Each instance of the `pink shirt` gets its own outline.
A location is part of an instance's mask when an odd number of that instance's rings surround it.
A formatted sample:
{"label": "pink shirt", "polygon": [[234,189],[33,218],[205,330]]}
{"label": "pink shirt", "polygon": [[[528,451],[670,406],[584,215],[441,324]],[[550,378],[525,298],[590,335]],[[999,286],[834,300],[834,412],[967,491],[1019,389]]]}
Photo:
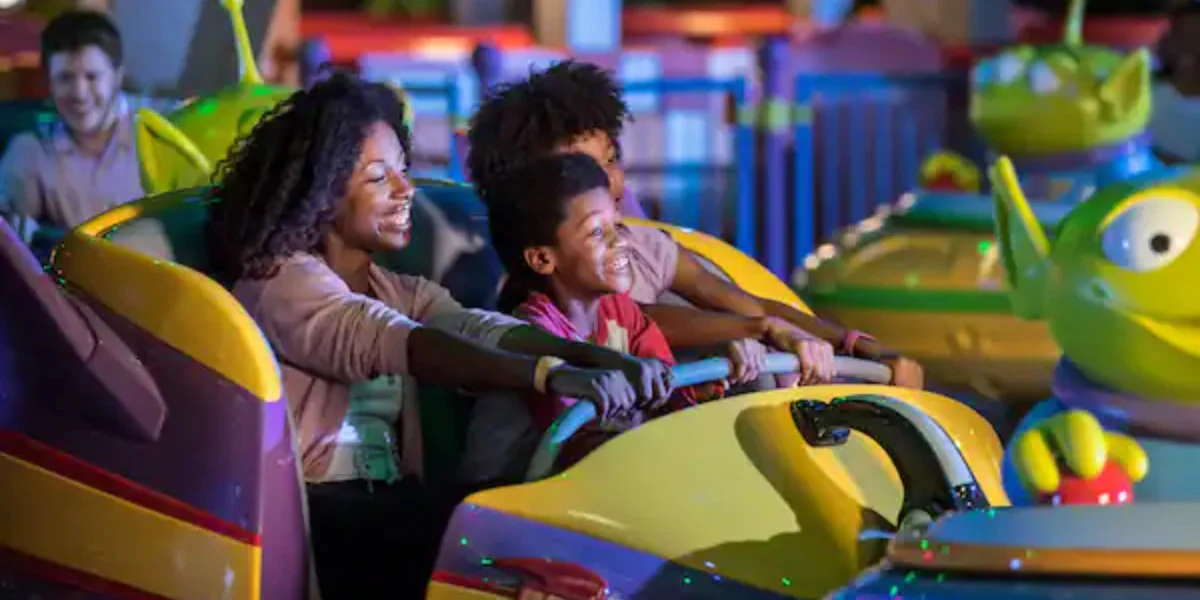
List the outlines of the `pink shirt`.
{"label": "pink shirt", "polygon": [[[577,329],[547,295],[535,292],[516,309],[514,314],[552,335],[578,342],[589,342],[619,352],[643,358],[655,358],[672,367],[676,360],[662,332],[627,295],[611,294],[600,299],[593,330],[585,334]],[[566,442],[559,458],[559,467],[568,467],[617,433],[631,429],[651,418],[695,405],[697,399],[692,388],[681,388],[676,390],[667,406],[654,414],[641,410],[635,411],[623,418],[615,418],[602,423],[596,418]],[[537,431],[546,432],[556,418],[576,403],[577,399],[548,394],[531,394],[528,399],[531,419]]]}
{"label": "pink shirt", "polygon": [[122,100],[122,110],[113,136],[101,155],[95,156],[82,152],[75,144],[62,122],[47,123],[36,133],[24,133],[13,138],[0,162],[0,215],[13,219],[23,217],[33,222],[71,229],[108,209],[143,196],[134,139],[133,124],[126,103]]}
{"label": "pink shirt", "polygon": [[628,294],[638,304],[656,304],[660,297],[672,287],[675,278],[679,253],[679,246],[668,234],[654,227],[638,225],[627,225],[623,227],[630,250],[633,279],[633,284]]}
{"label": "pink shirt", "polygon": [[[316,256],[301,253],[287,260],[273,277],[261,280],[241,279],[232,290],[261,328],[280,361],[285,396],[294,415],[305,478],[309,481],[322,481],[330,465],[350,401],[350,385],[388,374],[408,374],[408,336],[413,329],[427,324],[494,347],[510,328],[525,324],[505,315],[463,308],[443,287],[421,277],[399,275],[372,264],[368,281],[374,297],[353,293],[344,281]],[[403,401],[401,407],[402,468],[418,474],[422,463],[420,425],[416,401]],[[410,381],[403,386],[408,393],[416,390]]]}

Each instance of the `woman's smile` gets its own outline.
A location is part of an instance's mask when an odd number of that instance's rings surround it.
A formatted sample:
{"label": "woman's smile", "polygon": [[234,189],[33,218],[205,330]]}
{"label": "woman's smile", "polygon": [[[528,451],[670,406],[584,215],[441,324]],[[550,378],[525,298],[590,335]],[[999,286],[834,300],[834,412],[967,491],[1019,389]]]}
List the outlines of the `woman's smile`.
{"label": "woman's smile", "polygon": [[392,233],[407,233],[411,226],[411,216],[412,200],[407,200],[389,208],[384,214],[381,219],[378,227],[381,232]]}

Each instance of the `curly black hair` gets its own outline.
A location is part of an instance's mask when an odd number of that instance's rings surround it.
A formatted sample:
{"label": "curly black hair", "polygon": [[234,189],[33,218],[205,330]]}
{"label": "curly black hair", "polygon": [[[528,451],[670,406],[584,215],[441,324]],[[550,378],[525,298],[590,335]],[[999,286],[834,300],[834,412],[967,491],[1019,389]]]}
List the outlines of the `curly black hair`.
{"label": "curly black hair", "polygon": [[531,269],[524,257],[524,250],[531,247],[556,245],[557,229],[566,217],[571,199],[597,188],[607,189],[609,181],[604,169],[593,159],[585,154],[569,153],[558,155],[547,155],[508,172],[494,180],[488,213],[489,228],[492,243],[507,273],[507,278],[499,296],[498,310],[511,313],[533,291],[546,291],[544,278]]}
{"label": "curly black hair", "polygon": [[631,116],[620,87],[609,72],[594,64],[570,60],[557,63],[542,71],[533,73],[523,80],[498,86],[490,91],[471,120],[468,135],[467,171],[481,198],[487,202],[495,181],[505,173],[550,153],[557,147],[592,131],[603,131],[616,143]]}
{"label": "curly black hair", "polygon": [[404,120],[404,105],[393,89],[384,84],[365,82],[350,74],[337,72],[306,90],[298,91],[268,112],[248,134],[237,140],[226,158],[218,165],[210,195],[211,205],[207,232],[212,263],[219,280],[229,284],[241,278],[265,278],[273,275],[281,259],[299,252],[320,252],[323,237],[331,227],[371,125],[382,122],[393,127],[407,156],[411,157],[411,134]]}

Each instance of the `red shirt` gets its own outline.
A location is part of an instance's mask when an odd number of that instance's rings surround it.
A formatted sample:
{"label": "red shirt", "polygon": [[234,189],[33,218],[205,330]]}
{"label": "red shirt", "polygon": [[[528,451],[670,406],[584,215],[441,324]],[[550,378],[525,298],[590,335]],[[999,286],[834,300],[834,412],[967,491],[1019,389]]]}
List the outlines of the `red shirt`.
{"label": "red shirt", "polygon": [[[594,330],[584,337],[546,295],[534,292],[514,311],[515,315],[553,335],[575,341],[588,342],[641,358],[656,358],[670,367],[677,363],[661,329],[626,295],[609,294],[600,300]],[[695,405],[695,395],[689,387],[676,390],[667,406],[653,415],[638,411],[627,419],[611,420],[603,430],[610,432],[619,432],[633,427],[654,416]],[[557,417],[578,400],[542,393],[531,399],[530,408],[535,426],[543,430],[547,429]]]}

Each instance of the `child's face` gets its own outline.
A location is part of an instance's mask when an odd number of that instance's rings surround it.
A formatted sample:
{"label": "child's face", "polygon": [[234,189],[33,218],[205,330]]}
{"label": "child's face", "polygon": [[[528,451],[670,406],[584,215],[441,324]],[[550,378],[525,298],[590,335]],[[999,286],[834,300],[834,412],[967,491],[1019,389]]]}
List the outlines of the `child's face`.
{"label": "child's face", "polygon": [[588,155],[604,168],[610,182],[610,191],[619,211],[621,200],[625,191],[624,174],[619,151],[613,140],[604,131],[596,130],[580,136],[569,143],[558,147],[558,153],[580,153]]}
{"label": "child's face", "polygon": [[598,187],[571,200],[565,218],[556,231],[556,247],[547,249],[530,249],[526,255],[534,270],[551,277],[556,286],[572,293],[582,295],[620,293],[628,292],[632,284],[627,245],[620,231],[620,216],[610,191]]}

